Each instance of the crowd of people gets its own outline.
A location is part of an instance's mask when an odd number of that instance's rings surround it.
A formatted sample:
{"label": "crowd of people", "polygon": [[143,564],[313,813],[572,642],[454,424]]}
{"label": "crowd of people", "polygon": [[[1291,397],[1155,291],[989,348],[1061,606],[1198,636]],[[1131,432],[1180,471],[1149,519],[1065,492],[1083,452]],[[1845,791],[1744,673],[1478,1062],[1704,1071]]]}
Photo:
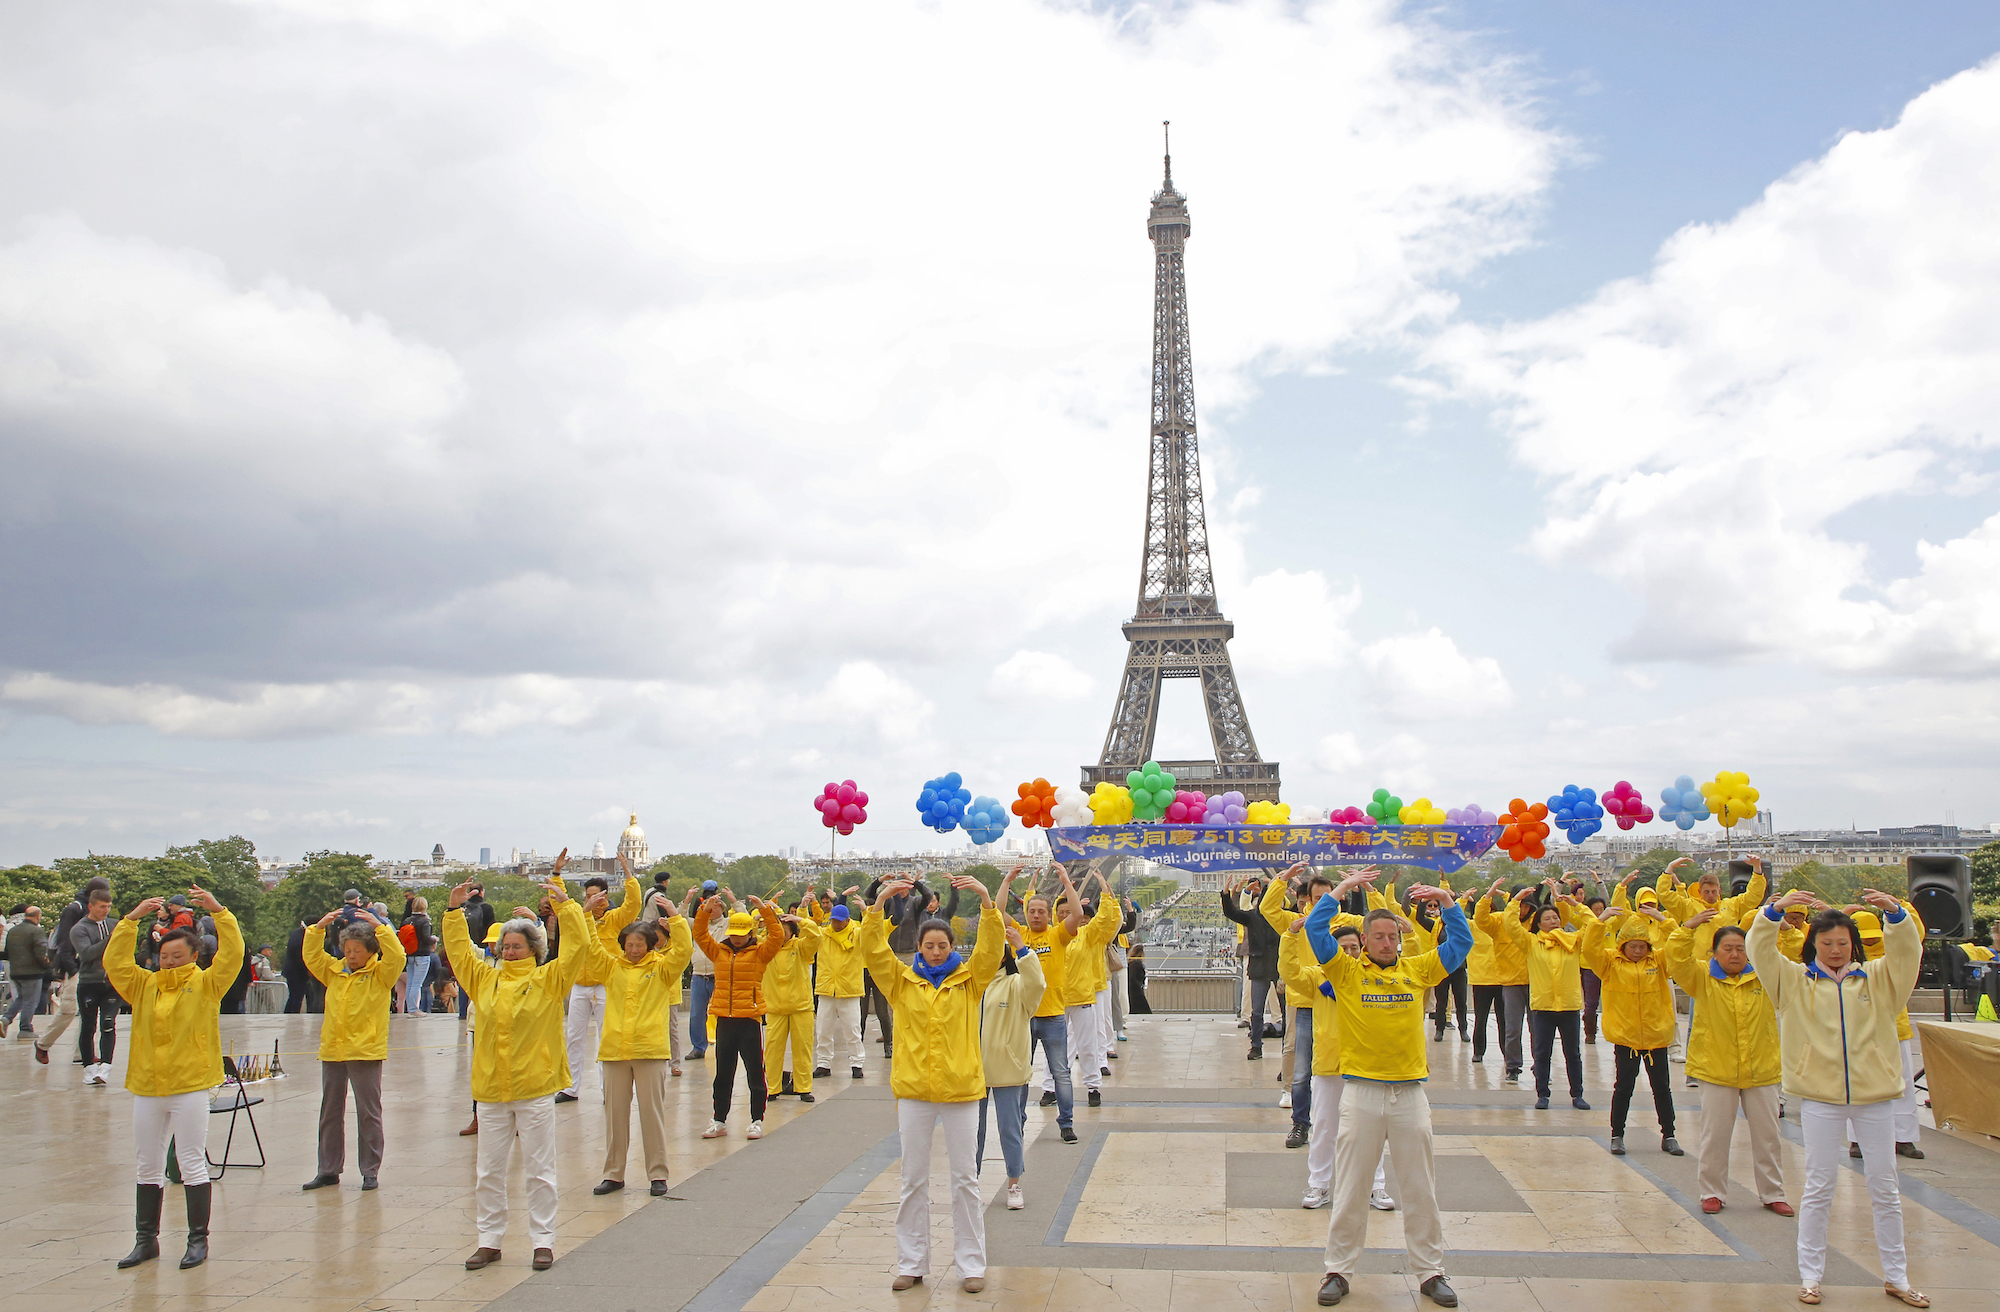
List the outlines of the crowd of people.
{"label": "crowd of people", "polygon": [[[533,1267],[554,1263],[558,1117],[596,1071],[607,1116],[599,1195],[625,1189],[635,1106],[645,1180],[655,1197],[668,1192],[668,1088],[690,1060],[712,1060],[710,1139],[728,1135],[741,1073],[749,1139],[761,1139],[770,1098],[814,1102],[815,1080],[862,1077],[866,1019],[874,1015],[897,1106],[903,1165],[893,1290],[930,1277],[930,1152],[944,1133],[956,1272],[968,1292],[985,1286],[985,1235],[979,1181],[993,1127],[1010,1210],[1024,1207],[1026,1110],[1037,1078],[1062,1142],[1075,1144],[1075,1089],[1099,1107],[1128,1009],[1146,1011],[1136,911],[1091,867],[1080,885],[1059,865],[1050,889],[958,876],[939,889],[913,878],[804,893],[786,907],[707,882],[675,904],[661,875],[649,890],[628,870],[615,907],[608,879],[590,877],[575,900],[561,876],[565,853],[538,906],[498,917],[475,880],[453,889],[438,928],[415,897],[397,923],[357,893],[295,933],[281,967],[268,948],[248,954],[236,919],[204,889],[144,900],[117,918],[110,884],[92,879],[49,933],[29,909],[4,940],[16,997],[0,1022],[32,1028],[47,978],[73,981],[54,1024],[35,1037],[39,1061],[74,1018],[87,1082],[106,1081],[121,1003],[133,1011],[125,1086],[134,1095],[135,1243],[121,1267],[156,1259],[171,1143],[186,1197],[186,1269],[208,1257],[208,1096],[224,1080],[218,1022],[243,978],[280,973],[291,987],[287,1011],[318,1011],[322,1095],[313,1191],[338,1185],[346,1166],[347,1103],[353,1100],[361,1189],[376,1189],[384,1156],[383,1076],[393,1013],[456,1009],[471,1037],[476,1239],[468,1270],[501,1260],[513,1154],[523,1167]],[[1378,890],[1375,867],[1233,879],[1220,898],[1241,936],[1250,1060],[1281,1037],[1288,1148],[1307,1149],[1306,1209],[1331,1209],[1320,1305],[1339,1303],[1359,1263],[1369,1209],[1401,1209],[1410,1267],[1431,1302],[1458,1305],[1445,1273],[1428,1098],[1429,1048],[1454,1030],[1483,1064],[1491,1016],[1506,1087],[1532,1077],[1537,1111],[1552,1107],[1558,1043],[1571,1107],[1586,1111],[1581,1050],[1602,1035],[1615,1051],[1608,1151],[1626,1155],[1631,1105],[1644,1072],[1664,1153],[1679,1156],[1672,1059],[1701,1091],[1696,1174],[1703,1212],[1724,1210],[1736,1117],[1744,1118],[1758,1204],[1786,1218],[1778,1128],[1786,1101],[1798,1106],[1807,1166],[1798,1220],[1799,1301],[1817,1304],[1841,1151],[1863,1160],[1886,1292],[1915,1308],[1929,1301],[1908,1285],[1895,1156],[1920,1157],[1908,1012],[1924,932],[1911,907],[1875,890],[1838,909],[1801,890],[1769,898],[1761,869],[1732,897],[1712,871],[1683,884],[1674,865],[1651,886],[1554,881],[1516,888]],[[970,946],[960,943],[960,906],[973,911]]]}

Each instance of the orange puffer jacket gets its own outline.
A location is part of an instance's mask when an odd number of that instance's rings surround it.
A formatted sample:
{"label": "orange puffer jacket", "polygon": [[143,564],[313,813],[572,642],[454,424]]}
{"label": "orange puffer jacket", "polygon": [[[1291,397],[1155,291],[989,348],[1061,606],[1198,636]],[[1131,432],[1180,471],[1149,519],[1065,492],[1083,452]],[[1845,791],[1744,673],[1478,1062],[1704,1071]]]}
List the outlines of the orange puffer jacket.
{"label": "orange puffer jacket", "polygon": [[767,902],[759,905],[764,924],[764,937],[737,951],[712,936],[706,906],[689,913],[695,945],[714,963],[714,992],[707,1007],[710,1016],[759,1019],[766,1013],[761,987],[767,965],[786,945],[789,933],[774,907]]}

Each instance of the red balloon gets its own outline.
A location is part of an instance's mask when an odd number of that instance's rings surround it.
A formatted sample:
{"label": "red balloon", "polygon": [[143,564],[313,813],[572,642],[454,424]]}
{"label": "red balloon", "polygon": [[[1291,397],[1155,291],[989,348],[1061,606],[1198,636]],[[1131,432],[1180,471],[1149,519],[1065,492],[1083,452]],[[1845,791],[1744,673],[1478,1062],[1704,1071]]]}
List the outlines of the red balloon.
{"label": "red balloon", "polygon": [[839,833],[844,836],[852,834],[854,825],[846,823],[842,823],[837,827]]}

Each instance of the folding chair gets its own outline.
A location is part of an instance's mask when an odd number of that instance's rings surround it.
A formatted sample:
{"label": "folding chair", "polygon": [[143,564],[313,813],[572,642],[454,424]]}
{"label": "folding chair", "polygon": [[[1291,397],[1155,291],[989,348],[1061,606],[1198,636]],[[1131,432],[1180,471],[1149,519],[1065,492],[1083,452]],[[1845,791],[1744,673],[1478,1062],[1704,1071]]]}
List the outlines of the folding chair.
{"label": "folding chair", "polygon": [[[211,1157],[208,1162],[212,1178],[220,1179],[231,1165],[253,1169],[262,1169],[268,1164],[251,1108],[265,1100],[261,1097],[248,1095],[234,1059],[224,1056],[225,1081],[222,1091],[212,1100],[210,1114],[229,1113],[230,1119],[223,1158],[220,1164]],[[255,1163],[230,1161],[230,1152],[238,1113],[248,1120],[259,1158]]]}

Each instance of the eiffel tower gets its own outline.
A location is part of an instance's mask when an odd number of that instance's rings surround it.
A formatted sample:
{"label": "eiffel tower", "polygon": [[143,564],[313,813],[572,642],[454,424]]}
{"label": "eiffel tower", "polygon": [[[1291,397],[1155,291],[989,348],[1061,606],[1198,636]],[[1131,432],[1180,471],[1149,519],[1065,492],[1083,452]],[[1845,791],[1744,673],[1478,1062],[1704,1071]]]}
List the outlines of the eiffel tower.
{"label": "eiffel tower", "polygon": [[1240,790],[1249,800],[1279,801],[1279,765],[1260,758],[1227,648],[1234,626],[1221,615],[1216,599],[1206,529],[1197,440],[1184,261],[1185,243],[1191,229],[1186,200],[1172,184],[1169,138],[1162,187],[1152,198],[1148,227],[1156,256],[1149,489],[1141,576],[1136,613],[1122,627],[1130,647],[1100,762],[1081,771],[1085,790],[1104,780],[1118,784],[1152,755],[1164,680],[1199,679],[1215,756],[1213,760],[1161,762],[1185,787],[1211,793]]}

